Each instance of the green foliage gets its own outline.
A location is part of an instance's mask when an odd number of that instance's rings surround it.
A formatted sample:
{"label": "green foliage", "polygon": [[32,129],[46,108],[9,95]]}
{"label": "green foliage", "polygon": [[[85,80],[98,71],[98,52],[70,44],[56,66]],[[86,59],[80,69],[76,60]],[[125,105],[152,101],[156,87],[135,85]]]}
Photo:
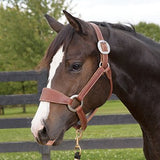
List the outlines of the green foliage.
{"label": "green foliage", "polygon": [[[66,3],[65,0],[9,0],[5,0],[5,6],[3,2],[0,5],[0,71],[30,70],[34,69],[40,61],[44,54],[49,44],[54,38],[55,34],[49,27],[43,15],[47,13],[54,17],[58,20],[62,17],[62,9],[72,10],[70,6],[71,2]],[[144,22],[140,22],[139,24],[135,26],[136,30],[141,33],[159,42],[160,40],[160,26],[153,24],[148,24]],[[11,82],[12,83],[3,83],[3,85],[0,84],[0,94],[9,94],[22,93],[23,91],[21,82],[16,84]],[[28,92],[34,91],[35,93],[35,89],[32,89]],[[32,85],[31,86],[27,88],[32,88]],[[37,85],[33,85],[35,87]]]}
{"label": "green foliage", "polygon": [[[54,39],[55,33],[52,32],[45,19],[43,15],[47,13],[55,17],[57,20],[61,18],[63,9],[69,9],[69,4],[66,4],[64,0],[10,0],[5,1],[5,7],[3,3],[0,4],[0,71],[8,71],[27,70],[31,70],[35,68],[40,61],[44,54],[50,42]],[[17,82],[9,82],[5,83],[0,83],[0,94],[23,94],[23,85],[25,89],[25,93],[36,93],[36,84],[33,82],[23,82],[25,83]]]}
{"label": "green foliage", "polygon": [[44,18],[44,14],[48,13],[53,16],[57,19],[61,18],[63,9],[69,9],[68,4],[65,4],[65,0],[26,0],[7,0],[7,6],[3,6],[3,2],[0,6],[0,71],[26,70],[33,69],[38,64],[40,60],[43,56],[49,44],[53,39],[55,35],[50,29]]}
{"label": "green foliage", "polygon": [[155,41],[160,42],[160,26],[153,23],[148,23],[148,24],[145,22],[140,22],[139,24],[135,25],[135,27],[136,31],[148,37],[149,37]]}
{"label": "green foliage", "polygon": [[24,82],[0,82],[0,95],[4,95],[19,94],[32,94],[37,93],[37,82],[35,81],[26,81]]}

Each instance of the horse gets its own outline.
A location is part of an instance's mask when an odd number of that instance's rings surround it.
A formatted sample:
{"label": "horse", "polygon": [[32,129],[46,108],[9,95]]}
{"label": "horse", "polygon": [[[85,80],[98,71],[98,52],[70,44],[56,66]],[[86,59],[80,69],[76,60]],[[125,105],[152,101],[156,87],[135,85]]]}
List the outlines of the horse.
{"label": "horse", "polygon": [[[160,160],[160,99],[160,44],[136,32],[134,27],[121,24],[114,24],[103,22],[86,22],[83,20],[73,16],[66,11],[63,11],[65,16],[70,24],[64,25],[48,15],[45,16],[51,28],[57,32],[57,36],[51,43],[40,64],[41,69],[42,67],[48,68],[49,72],[47,88],[42,93],[42,97],[37,111],[32,121],[31,130],[37,142],[43,145],[57,145],[63,140],[63,136],[66,131],[73,126],[77,125],[79,119],[84,130],[86,127],[86,119],[82,117],[91,112],[105,103],[112,89],[117,96],[128,109],[139,124],[143,135],[143,149],[146,160]],[[79,98],[79,94],[94,75],[99,68],[103,68],[103,71],[82,98]],[[101,41],[100,46],[97,46],[98,38],[94,26],[98,26],[104,40]],[[81,108],[82,114],[78,115],[77,108]],[[107,76],[108,71],[111,71],[109,76]],[[104,63],[106,57],[107,63]],[[102,47],[104,43],[106,47]],[[107,53],[103,52],[106,49]]]}

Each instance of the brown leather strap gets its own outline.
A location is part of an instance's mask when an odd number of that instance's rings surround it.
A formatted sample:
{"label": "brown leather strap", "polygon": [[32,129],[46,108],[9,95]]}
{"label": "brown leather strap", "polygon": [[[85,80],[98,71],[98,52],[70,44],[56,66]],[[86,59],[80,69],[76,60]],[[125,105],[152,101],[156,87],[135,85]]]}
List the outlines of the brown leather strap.
{"label": "brown leather strap", "polygon": [[112,74],[110,66],[108,66],[108,68],[106,70],[106,74],[110,82],[110,90],[109,95],[107,99],[109,99],[111,97],[113,90],[113,85],[112,78]]}
{"label": "brown leather strap", "polygon": [[42,93],[40,99],[40,101],[52,102],[53,103],[60,104],[64,104],[68,105],[66,104],[70,104],[72,103],[72,99],[71,99],[67,96],[60,92],[56,90],[48,88],[43,88]]}
{"label": "brown leather strap", "polygon": [[[94,29],[96,33],[98,41],[104,40],[102,33],[100,29],[96,24],[92,23],[90,23]],[[108,54],[101,54],[101,60],[103,68],[107,68],[108,62]],[[101,44],[101,47],[104,52],[107,51],[108,51],[108,49],[106,43],[103,42],[99,44]]]}
{"label": "brown leather strap", "polygon": [[95,109],[91,112],[89,114],[87,119],[87,123],[92,119],[96,112],[97,112],[98,108]]}
{"label": "brown leather strap", "polygon": [[104,39],[102,33],[97,25],[93,23],[90,23],[94,29],[96,33],[98,41],[101,40],[103,40]]}
{"label": "brown leather strap", "polygon": [[[79,127],[83,130],[85,130],[87,126],[87,121],[86,116],[83,110],[82,106],[80,106],[76,108],[76,111],[78,112],[76,112],[79,118],[80,122],[80,126]],[[78,126],[77,125],[77,127],[78,127]]]}
{"label": "brown leather strap", "polygon": [[[112,93],[113,89],[112,75],[110,67],[108,63],[108,54],[101,54],[101,60],[103,69],[104,68],[106,68],[106,74],[108,78],[110,81],[110,91],[108,99],[109,99]],[[94,29],[96,33],[97,37],[97,38],[99,41],[104,40],[102,33],[100,29],[96,24],[92,23],[90,23]],[[108,49],[106,43],[101,43],[101,47],[103,51],[108,51]]]}
{"label": "brown leather strap", "polygon": [[78,98],[81,102],[93,86],[101,76],[104,72],[104,68],[103,67],[99,67],[96,72],[95,72],[91,78],[85,86],[81,91],[78,96]]}

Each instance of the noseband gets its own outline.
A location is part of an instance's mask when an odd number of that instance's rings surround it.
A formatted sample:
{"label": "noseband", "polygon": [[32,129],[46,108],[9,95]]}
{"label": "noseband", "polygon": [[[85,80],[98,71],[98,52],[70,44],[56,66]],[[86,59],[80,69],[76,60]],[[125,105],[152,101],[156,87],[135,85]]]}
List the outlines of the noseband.
{"label": "noseband", "polygon": [[[94,114],[96,109],[91,112],[88,119],[87,119],[85,114],[83,110],[83,100],[87,94],[95,84],[101,76],[105,73],[107,76],[110,82],[110,92],[108,98],[111,96],[113,88],[112,80],[112,76],[110,66],[108,62],[108,55],[110,52],[110,48],[109,44],[105,41],[101,32],[99,28],[96,24],[90,23],[94,29],[96,33],[98,41],[97,46],[100,52],[100,56],[101,58],[99,67],[88,82],[81,91],[78,95],[74,95],[70,97],[69,97],[58,91],[53,89],[47,88],[43,88],[42,93],[40,99],[40,101],[51,102],[57,104],[61,104],[66,105],[71,112],[73,112],[77,113],[78,116],[80,121],[80,125],[77,123],[75,126],[75,128],[80,128],[83,130],[85,130],[87,126],[88,121],[92,118]],[[74,99],[78,100],[80,103],[80,105],[76,108],[72,108],[72,104]]]}

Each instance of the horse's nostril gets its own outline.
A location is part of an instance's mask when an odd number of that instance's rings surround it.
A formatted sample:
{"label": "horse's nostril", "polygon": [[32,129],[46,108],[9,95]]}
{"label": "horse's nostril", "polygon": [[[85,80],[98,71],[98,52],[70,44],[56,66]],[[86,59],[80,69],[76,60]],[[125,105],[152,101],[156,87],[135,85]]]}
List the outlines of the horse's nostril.
{"label": "horse's nostril", "polygon": [[45,127],[44,128],[38,131],[38,142],[42,144],[46,144],[49,140],[50,139],[47,133],[47,131]]}
{"label": "horse's nostril", "polygon": [[45,126],[44,128],[38,131],[38,135],[39,137],[43,137],[47,136],[47,132]]}

